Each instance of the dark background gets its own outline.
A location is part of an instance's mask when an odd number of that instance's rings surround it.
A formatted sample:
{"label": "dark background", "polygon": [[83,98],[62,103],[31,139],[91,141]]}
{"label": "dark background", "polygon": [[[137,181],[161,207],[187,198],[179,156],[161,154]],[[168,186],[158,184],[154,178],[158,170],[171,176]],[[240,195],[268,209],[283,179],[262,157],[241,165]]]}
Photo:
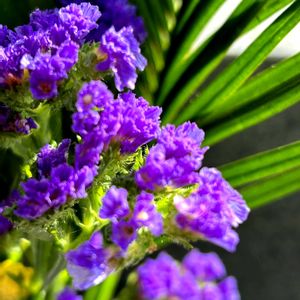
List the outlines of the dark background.
{"label": "dark background", "polygon": [[[199,247],[204,251],[212,250],[218,252],[224,261],[229,274],[237,277],[241,294],[243,300],[296,300],[300,298],[300,193],[285,198],[270,205],[252,211],[248,220],[238,230],[241,240],[236,253],[230,254],[218,248],[205,243],[199,243]],[[249,155],[288,143],[300,139],[300,128],[299,123],[300,103],[275,117],[263,123],[253,127],[220,143],[209,150],[205,159],[205,164],[209,166],[216,166]],[[46,8],[54,5],[54,1],[32,0],[0,0],[0,24],[5,24],[11,27],[22,24],[28,20],[28,12],[34,7]],[[178,259],[186,253],[182,248],[174,246],[168,250]],[[269,66],[275,60],[268,60],[263,67]]]}

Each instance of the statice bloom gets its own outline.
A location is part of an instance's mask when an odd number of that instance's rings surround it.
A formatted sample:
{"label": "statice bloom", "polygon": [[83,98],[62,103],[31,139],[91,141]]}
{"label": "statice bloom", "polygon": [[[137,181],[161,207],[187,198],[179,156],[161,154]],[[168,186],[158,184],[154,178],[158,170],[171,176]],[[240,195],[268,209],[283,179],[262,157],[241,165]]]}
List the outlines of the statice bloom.
{"label": "statice bloom", "polygon": [[45,145],[41,150],[37,157],[37,166],[39,177],[39,179],[32,178],[21,184],[23,191],[20,195],[19,192],[16,197],[16,203],[17,207],[14,213],[18,216],[26,219],[33,220],[41,216],[50,209],[55,209],[60,207],[71,199],[78,199],[87,197],[87,189],[91,184],[94,178],[92,171],[88,166],[84,166],[80,169],[76,169],[67,163],[67,154],[70,143],[70,140],[65,139],[55,148],[49,145]]}
{"label": "statice bloom", "polygon": [[28,134],[32,131],[30,130],[37,128],[37,125],[32,118],[22,118],[19,113],[14,112],[8,107],[0,102],[0,132],[10,132],[22,134]]}
{"label": "statice bloom", "polygon": [[6,233],[13,228],[13,225],[10,220],[9,220],[5,217],[0,214],[0,236]]}
{"label": "statice bloom", "polygon": [[181,272],[180,267],[175,260],[173,260],[170,256],[163,252],[155,259],[149,259],[142,265],[138,269],[138,278],[140,290],[142,298],[148,300],[169,299],[192,300],[197,300],[201,299],[201,291],[196,279],[188,272]]}
{"label": "statice bloom", "polygon": [[0,31],[0,36],[3,46],[0,46],[0,87],[6,87],[21,83],[26,79],[23,75],[29,71],[29,75],[30,89],[34,98],[40,100],[50,99],[57,96],[58,92],[58,85],[61,80],[67,78],[67,74],[77,61],[79,48],[83,44],[88,33],[99,25],[95,24],[101,15],[97,6],[94,6],[89,3],[83,3],[79,5],[72,4],[59,10],[58,9],[42,11],[38,10],[34,11],[31,15],[29,24],[17,27],[14,32],[10,32],[3,27]]}
{"label": "statice bloom", "polygon": [[106,128],[112,134],[116,131],[112,128],[118,123],[114,121],[114,117],[111,115],[111,120],[103,124],[102,112],[107,110],[112,106],[113,100],[113,96],[105,84],[100,81],[92,81],[89,83],[84,84],[81,90],[79,91],[76,104],[77,112],[72,115],[73,122],[72,129],[76,133],[82,136],[82,140],[81,144],[76,145],[75,152],[75,168],[79,169],[87,165],[92,171],[95,177],[97,174],[97,166],[99,162],[101,153],[107,138],[105,132]]}
{"label": "statice bloom", "polygon": [[162,129],[161,133],[158,137],[157,144],[151,148],[147,157],[145,165],[136,174],[136,183],[141,189],[156,190],[168,186],[175,187],[181,187],[189,184],[193,184],[198,182],[199,175],[197,171],[201,167],[204,154],[208,148],[199,148],[204,138],[204,132],[194,123],[187,122],[177,127],[173,125],[168,125]]}
{"label": "statice bloom", "polygon": [[48,144],[42,147],[37,157],[37,162],[38,172],[41,178],[42,177],[46,177],[50,176],[52,168],[53,168],[61,164],[66,163],[68,155],[68,152],[71,141],[70,139],[64,139],[56,148]]}
{"label": "statice bloom", "polygon": [[128,193],[126,189],[112,186],[105,195],[102,200],[102,206],[98,215],[102,218],[109,218],[112,222],[112,241],[124,251],[126,251],[128,247],[137,237],[137,230],[141,228],[148,228],[153,235],[158,236],[163,233],[163,219],[161,215],[157,210],[154,201],[154,195],[144,192],[136,196],[133,212],[131,213],[127,199]]}
{"label": "statice bloom", "polygon": [[85,84],[79,93],[76,105],[77,112],[73,114],[73,131],[81,136],[82,140],[81,144],[77,145],[75,151],[75,162],[76,168],[80,168],[85,165],[90,167],[96,176],[101,152],[106,151],[111,143],[119,144],[122,153],[133,153],[142,145],[149,142],[157,137],[160,129],[160,119],[161,109],[154,106],[150,106],[146,100],[141,97],[138,98],[131,92],[120,94],[117,99],[113,99],[113,95],[107,88],[105,84],[99,81],[92,81],[89,83]]}
{"label": "statice bloom", "polygon": [[103,82],[99,81],[91,81],[91,82],[84,84],[78,94],[77,99],[76,106],[77,112],[73,114],[73,127],[74,132],[80,135],[84,138],[91,135],[93,131],[96,135],[100,128],[100,117],[101,113],[111,106],[114,100],[111,92]]}
{"label": "statice bloom", "polygon": [[[133,5],[128,3],[128,0],[116,0],[112,1],[102,0],[91,0],[90,3],[98,6],[101,13],[102,14],[100,19],[98,19],[98,28],[91,31],[87,37],[87,40],[92,41],[99,41],[102,35],[113,25],[116,29],[116,30],[120,30],[121,28],[131,26],[134,30],[134,34],[136,38],[139,42],[143,42],[146,37],[146,33],[143,21],[141,17],[136,16],[136,7]],[[86,0],[57,0],[58,4],[65,6],[71,3],[76,3],[78,4],[83,2]]]}
{"label": "statice bloom", "polygon": [[112,27],[104,33],[101,39],[100,47],[99,51],[105,55],[105,59],[96,66],[99,71],[106,71],[111,70],[114,75],[116,88],[120,91],[127,87],[134,90],[137,77],[136,69],[143,71],[147,63],[147,61],[141,53],[138,41],[135,39],[132,27],[124,27],[117,32],[114,27]]}
{"label": "statice bloom", "polygon": [[102,206],[100,210],[99,215],[101,218],[105,218],[110,219],[113,221],[115,221],[121,218],[124,218],[129,214],[130,210],[128,203],[127,198],[128,193],[126,189],[122,188],[118,188],[114,186],[112,186],[105,195],[102,200]]}
{"label": "statice bloom", "polygon": [[[204,254],[197,250],[193,250],[184,257],[184,263],[180,265],[163,251],[155,260],[149,259],[142,265],[138,269],[138,276],[140,291],[142,298],[148,300],[168,299],[191,300],[214,300],[218,299],[223,300],[239,300],[240,298],[235,278],[231,277],[227,277],[222,280],[227,274],[224,267],[218,256],[212,253]],[[209,269],[208,266],[211,262],[215,266]]]}
{"label": "statice bloom", "polygon": [[46,211],[50,209],[51,205],[50,194],[50,182],[46,179],[42,179],[41,181],[34,179],[30,179],[26,182],[21,184],[25,194],[21,196],[18,200],[17,204],[17,208],[14,210],[14,214],[23,218],[27,219],[32,220],[43,215]]}
{"label": "statice bloom", "polygon": [[58,81],[65,79],[68,76],[67,73],[70,69],[78,60],[78,56],[79,46],[70,41],[66,44],[62,45],[56,55],[52,55],[48,53],[43,53],[38,52],[34,58],[28,56],[23,56],[21,63],[22,68],[26,69],[31,70],[30,77],[30,89],[35,99],[42,100],[52,98],[58,95]]}
{"label": "statice bloom", "polygon": [[59,18],[61,23],[66,29],[70,33],[72,40],[73,40],[79,43],[84,40],[84,39],[90,31],[98,27],[96,23],[99,18],[100,18],[101,14],[96,6],[92,6],[90,3],[84,2],[78,5],[73,3],[66,7],[59,9]]}
{"label": "statice bloom", "polygon": [[81,300],[83,299],[82,296],[76,294],[71,288],[68,287],[66,288],[57,296],[57,300]]}
{"label": "statice bloom", "polygon": [[202,253],[197,250],[192,250],[185,257],[183,261],[183,266],[188,270],[199,280],[206,282],[216,280],[225,276],[226,274],[226,270],[221,260],[218,255],[212,252],[210,253]]}
{"label": "statice bloom", "polygon": [[163,232],[163,219],[160,213],[158,212],[154,203],[154,196],[151,194],[144,192],[143,192],[137,196],[133,214],[133,219],[136,224],[140,227],[146,227],[151,231],[153,235],[158,236],[162,234]]}
{"label": "statice bloom", "polygon": [[245,202],[240,194],[230,186],[228,182],[224,180],[220,172],[213,168],[202,168],[199,174],[199,187],[186,199],[180,196],[174,197],[174,204],[178,212],[176,219],[177,224],[181,229],[186,230],[199,235],[204,238],[224,248],[229,251],[234,251],[239,241],[238,235],[231,227],[236,227],[247,219],[249,210]]}
{"label": "statice bloom", "polygon": [[67,269],[69,273],[73,279],[73,284],[76,289],[83,290],[87,289],[92,286],[98,284],[104,280],[113,270],[109,265],[107,260],[108,256],[107,250],[104,249],[102,237],[101,233],[97,232],[91,236],[89,240],[83,243],[77,248],[66,253],[65,258],[67,262]]}
{"label": "statice bloom", "polygon": [[123,115],[120,128],[117,133],[117,137],[113,139],[121,141],[121,151],[127,153],[135,152],[137,148],[151,141],[157,137],[159,133],[160,129],[160,117],[162,109],[156,106],[150,106],[148,102],[144,98],[140,97],[136,98],[132,92],[128,92],[119,95],[117,102],[119,103],[120,115]]}
{"label": "statice bloom", "polygon": [[127,220],[122,220],[120,221],[112,224],[112,231],[111,238],[113,242],[117,245],[124,251],[126,251],[128,247],[137,237],[137,231],[138,227],[136,223],[132,220],[126,221]]}

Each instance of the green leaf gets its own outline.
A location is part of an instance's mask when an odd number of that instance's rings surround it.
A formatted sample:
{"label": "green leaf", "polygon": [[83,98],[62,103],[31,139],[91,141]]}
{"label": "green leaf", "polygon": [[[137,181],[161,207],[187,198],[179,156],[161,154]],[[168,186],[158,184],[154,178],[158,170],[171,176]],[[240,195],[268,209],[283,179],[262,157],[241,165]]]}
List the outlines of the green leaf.
{"label": "green leaf", "polygon": [[[164,118],[164,123],[168,123],[174,121],[176,117],[181,111],[185,104],[192,97],[207,78],[220,64],[224,58],[229,48],[236,39],[238,37],[249,29],[258,24],[258,19],[262,20],[272,14],[275,11],[273,7],[266,9],[268,1],[264,3],[260,2],[244,0],[237,8],[220,30],[200,46],[186,63],[185,68],[187,68],[189,64],[192,64],[181,77],[185,79],[178,82],[182,89],[176,91]],[[181,76],[179,70],[176,71],[174,76]],[[173,78],[174,85],[176,81],[175,78]],[[273,6],[279,9],[277,5]],[[251,27],[248,26],[251,22]]]}
{"label": "green leaf", "polygon": [[300,169],[297,168],[293,170],[285,173],[283,173],[268,179],[259,182],[249,186],[244,187],[239,190],[245,199],[247,203],[251,209],[259,207],[267,204],[300,190]]}
{"label": "green leaf", "polygon": [[181,14],[182,15],[178,17],[178,24],[176,25],[175,34],[177,35],[185,26],[190,19],[193,13],[197,7],[201,0],[190,0],[188,3],[186,0],[183,4],[183,6],[180,12]]}
{"label": "green leaf", "polygon": [[269,95],[265,95],[256,102],[256,103],[249,106],[240,111],[238,111],[232,116],[225,120],[220,124],[206,130],[206,134],[205,145],[213,145],[230,136],[246,129],[247,128],[257,124],[279,113],[292,106],[300,101],[300,91],[299,78],[297,81],[293,82],[290,86],[286,86],[284,90],[276,94],[270,93]]}
{"label": "green leaf", "polygon": [[[265,1],[249,0],[244,0],[236,9],[219,31],[201,45],[195,47],[193,40],[190,49],[180,57],[178,54],[173,64],[174,66],[173,70],[168,70],[161,86],[162,90],[166,90],[165,84],[168,79],[170,83],[174,88],[177,83],[185,88],[180,91],[176,90],[169,98],[176,98],[172,102],[176,103],[169,111],[171,114],[175,109],[177,114],[183,105],[192,96],[207,77],[221,62],[225,56],[230,45],[235,41],[238,36],[247,32],[271,15],[293,0],[284,0],[280,1],[274,0]],[[189,32],[189,28],[194,28],[193,21],[193,17],[185,27],[184,34],[177,38],[179,41],[178,45],[180,50],[181,42],[185,40],[186,32]],[[165,91],[165,95],[161,95],[160,91],[158,104],[163,103],[168,93],[169,92]],[[196,8],[200,7],[200,11],[203,10],[201,1]],[[176,47],[172,47],[172,52],[176,51]],[[167,122],[171,121],[167,117]],[[179,25],[180,27],[180,15],[179,18]],[[190,6],[193,6],[191,1]],[[206,2],[204,6],[208,4]]]}
{"label": "green leaf", "polygon": [[224,2],[223,0],[211,0],[204,3],[201,1],[199,6],[195,8],[195,9],[192,15],[193,22],[188,22],[193,24],[188,31],[183,31],[184,39],[181,35],[177,37],[181,44],[177,52],[168,69],[165,79],[162,84],[158,101],[158,104],[162,104],[166,96],[171,89],[174,85],[179,76],[186,67],[187,61],[189,61],[190,57],[192,53],[190,49],[195,41],[200,32],[202,31],[216,11]]}
{"label": "green leaf", "polygon": [[282,61],[277,64],[270,67],[249,80],[243,87],[226,100],[223,104],[213,111],[210,115],[206,116],[199,121],[199,125],[204,125],[211,122],[218,118],[225,116],[241,107],[252,102],[261,97],[268,92],[273,91],[283,86],[289,85],[295,78],[300,78],[300,53],[292,57]]}
{"label": "green leaf", "polygon": [[216,107],[220,105],[240,87],[263,61],[268,55],[290,30],[296,26],[300,19],[300,1],[295,1],[292,5],[281,14],[256,40],[249,46],[245,52],[241,55],[216,78],[214,80],[202,93],[194,98],[192,103],[179,115],[175,123],[180,123],[197,115],[204,115],[213,111]]}
{"label": "green leaf", "polygon": [[102,284],[94,287],[88,290],[87,291],[84,296],[84,300],[109,300],[113,299],[113,296],[120,277],[120,273],[116,271],[116,273],[111,274]]}
{"label": "green leaf", "polygon": [[237,187],[270,177],[281,174],[296,168],[300,168],[300,141],[296,141],[296,142],[286,145],[267,151],[250,156],[227,164],[220,167],[219,168],[225,178],[230,182],[232,186]]}

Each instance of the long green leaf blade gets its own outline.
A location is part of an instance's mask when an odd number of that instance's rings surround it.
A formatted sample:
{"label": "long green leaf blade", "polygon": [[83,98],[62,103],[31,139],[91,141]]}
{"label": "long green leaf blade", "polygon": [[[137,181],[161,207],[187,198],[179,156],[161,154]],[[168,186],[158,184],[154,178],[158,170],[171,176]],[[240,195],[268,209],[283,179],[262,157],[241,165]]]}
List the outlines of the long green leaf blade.
{"label": "long green leaf blade", "polygon": [[216,106],[220,105],[240,87],[263,61],[268,55],[290,30],[296,26],[300,20],[300,1],[296,1],[283,13],[258,37],[236,61],[229,66],[199,95],[193,101],[181,114],[176,121],[178,124],[193,117],[202,110],[201,114],[204,115],[213,110]]}
{"label": "long green leaf blade", "polygon": [[281,112],[295,104],[300,101],[300,89],[299,80],[292,85],[285,88],[287,89],[278,95],[271,94],[267,97],[268,96],[263,97],[255,107],[251,109],[251,107],[243,112],[238,112],[232,117],[226,120],[222,123],[211,128],[206,131],[205,145],[212,145],[234,134],[259,123]]}
{"label": "long green leaf blade", "polygon": [[239,190],[245,199],[250,208],[252,209],[268,204],[288,195],[300,190],[300,169],[297,168],[292,171],[285,173],[279,175],[257,183],[253,185],[242,188]]}
{"label": "long green leaf blade", "polygon": [[[174,99],[176,112],[180,111],[180,109],[196,91],[207,77],[221,62],[225,56],[230,45],[235,41],[238,36],[247,32],[277,11],[293,1],[291,0],[280,0],[282,1],[272,0],[263,1],[255,0],[243,0],[220,30],[214,35],[197,48],[192,43],[189,50],[181,56],[177,55],[176,61],[173,62],[174,70],[168,70],[163,82],[169,79],[170,83],[175,87],[177,83],[185,89],[179,96],[177,91],[168,97]],[[164,96],[160,91],[159,96],[158,104],[163,104],[168,93]],[[189,28],[194,28],[192,21],[185,28],[185,33],[189,31]],[[180,43],[186,39],[183,34],[180,38]],[[165,85],[163,83],[160,88],[165,89]],[[217,45],[216,50],[212,45]],[[172,106],[171,112],[175,109]]]}
{"label": "long green leaf blade", "polygon": [[120,278],[120,274],[119,272],[111,274],[102,284],[94,287],[90,289],[86,292],[84,296],[84,300],[110,300],[113,298],[115,291],[117,285]]}
{"label": "long green leaf blade", "polygon": [[182,42],[177,53],[172,61],[170,66],[165,77],[164,81],[162,82],[160,94],[158,100],[158,104],[162,104],[164,99],[168,93],[174,86],[175,82],[179,77],[178,77],[182,72],[183,69],[185,69],[186,60],[190,59],[189,51],[196,38],[202,30],[203,30],[207,23],[217,10],[224,2],[223,0],[211,0],[207,2],[200,2],[200,4],[194,11],[193,15],[197,14],[197,18],[193,23],[193,25],[188,32],[184,32],[185,36],[183,40],[181,35],[177,38]]}
{"label": "long green leaf blade", "polygon": [[270,67],[249,80],[243,87],[230,97],[217,109],[213,111],[210,115],[206,116],[199,121],[202,126],[213,121],[217,118],[223,117],[243,106],[247,105],[267,93],[271,91],[279,88],[284,85],[288,85],[290,81],[294,80],[296,78],[300,77],[300,53],[279,63],[275,65]]}
{"label": "long green leaf blade", "polygon": [[260,153],[235,161],[227,164],[220,167],[219,168],[223,175],[234,187],[238,187],[247,184],[269,177],[283,173],[298,167],[300,169],[300,141],[298,141],[293,143]]}

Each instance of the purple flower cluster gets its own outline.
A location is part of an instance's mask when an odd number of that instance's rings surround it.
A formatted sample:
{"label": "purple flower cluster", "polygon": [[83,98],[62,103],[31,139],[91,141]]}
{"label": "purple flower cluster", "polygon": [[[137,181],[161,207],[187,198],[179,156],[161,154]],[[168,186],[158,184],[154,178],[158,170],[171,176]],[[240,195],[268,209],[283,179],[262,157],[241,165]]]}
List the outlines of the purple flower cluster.
{"label": "purple flower cluster", "polygon": [[[128,0],[116,0],[112,1],[102,0],[91,0],[90,3],[98,6],[100,11],[102,15],[98,22],[98,28],[91,31],[87,37],[87,40],[92,41],[99,41],[102,35],[113,25],[117,31],[125,27],[131,26],[134,30],[135,37],[139,42],[143,42],[146,38],[146,34],[143,21],[141,17],[136,17],[136,7],[128,3]],[[71,3],[75,3],[79,4],[85,1],[83,0],[57,0],[58,3],[64,6],[68,5]]]}
{"label": "purple flower cluster", "polygon": [[86,189],[91,183],[93,179],[91,171],[86,165],[80,169],[75,169],[66,162],[67,154],[70,142],[69,140],[63,140],[57,149],[47,145],[43,147],[38,155],[37,163],[39,176],[39,179],[32,178],[21,184],[24,193],[18,197],[16,202],[17,208],[14,212],[16,215],[26,219],[32,220],[38,218],[51,208],[58,208],[70,199],[75,199],[87,197]]}
{"label": "purple flower cluster", "polygon": [[102,218],[110,219],[112,222],[112,241],[124,251],[126,251],[130,243],[134,241],[137,237],[137,230],[142,227],[148,228],[153,235],[158,236],[163,233],[163,221],[162,217],[158,212],[154,203],[154,195],[144,192],[143,192],[136,197],[136,199],[133,212],[131,213],[127,199],[128,193],[126,189],[112,186],[105,195],[102,200],[102,206],[98,215]]}
{"label": "purple flower cluster", "polygon": [[105,84],[99,81],[93,81],[84,85],[78,95],[78,99],[76,105],[77,111],[73,116],[73,131],[82,136],[82,143],[76,146],[75,153],[75,163],[78,169],[84,165],[88,166],[92,169],[94,174],[96,174],[101,152],[106,150],[111,143],[116,143],[120,145],[120,149],[122,153],[130,153],[135,152],[138,147],[152,140],[157,136],[159,129],[161,108],[155,107],[151,107],[142,97],[136,98],[134,94],[130,92],[122,94],[115,100],[112,94],[107,88]]}
{"label": "purple flower cluster", "polygon": [[[239,300],[240,298],[235,278],[233,277],[226,277],[226,271],[221,261],[217,255],[213,253],[204,254],[197,250],[193,250],[185,256],[182,265],[177,264],[177,262],[165,253],[161,253],[155,260],[149,259],[142,265],[138,269],[138,276],[140,291],[142,299],[149,300],[169,299],[188,300],[209,300],[213,299],[228,300]],[[224,279],[218,283],[223,277]]]}
{"label": "purple flower cluster", "polygon": [[4,104],[0,103],[0,132],[13,132],[23,134],[29,134],[31,130],[37,128],[37,125],[32,118],[22,118],[19,113],[14,112]]}
{"label": "purple flower cluster", "polygon": [[199,174],[199,185],[196,191],[194,192],[186,199],[180,196],[174,197],[174,204],[178,212],[176,218],[176,222],[179,228],[198,234],[202,237],[230,251],[234,251],[239,240],[238,235],[231,227],[236,227],[248,218],[249,209],[239,193],[230,186],[228,182],[224,180],[220,172],[213,168],[202,168]]}
{"label": "purple flower cluster", "polygon": [[0,26],[0,87],[6,87],[20,83],[27,77],[23,75],[29,70],[29,75],[30,89],[34,98],[40,100],[48,99],[57,96],[58,92],[58,82],[68,77],[67,73],[77,61],[79,48],[81,44],[85,41],[87,34],[98,26],[96,22],[101,15],[97,6],[93,6],[88,3],[83,3],[79,5],[72,4],[59,10],[56,9],[43,11],[37,10],[31,14],[29,24],[15,28],[15,31],[8,30],[5,26]]}
{"label": "purple flower cluster", "polygon": [[97,65],[97,69],[102,72],[104,71],[111,70],[115,77],[115,82],[116,88],[120,91],[127,87],[134,90],[137,77],[136,69],[143,71],[147,63],[147,61],[141,53],[138,41],[135,39],[133,29],[132,27],[124,27],[117,32],[113,26],[102,35],[99,52],[105,57],[104,60]]}
{"label": "purple flower cluster", "polygon": [[[74,166],[67,164],[67,155],[71,140],[63,140],[57,148],[47,145],[43,147],[37,157],[38,178],[32,178],[21,184],[23,192],[17,196],[16,203],[17,207],[14,212],[17,216],[31,220],[38,218],[50,209],[57,209],[71,199],[78,199],[87,197],[87,190],[97,173],[101,152],[106,150],[111,143],[119,144],[121,153],[134,152],[140,146],[154,139],[158,135],[161,109],[152,107],[142,98],[137,98],[131,93],[122,94],[115,100],[105,84],[99,81],[93,81],[84,85],[78,95],[78,100],[76,104],[77,111],[73,116],[73,130],[82,137],[81,143],[75,146]],[[115,237],[125,228],[118,223],[115,228]],[[149,202],[144,209],[150,213],[153,206]],[[135,227],[142,226],[140,221]]]}
{"label": "purple flower cluster", "polygon": [[107,250],[103,247],[103,241],[101,233],[97,232],[91,236],[89,240],[83,243],[77,248],[66,253],[65,257],[67,262],[67,269],[69,273],[73,279],[73,284],[75,288],[80,290],[84,290],[101,282],[114,270],[108,263],[109,259],[109,254]]}
{"label": "purple flower cluster", "polygon": [[197,183],[199,176],[198,171],[202,164],[204,154],[208,148],[199,148],[204,137],[204,132],[194,123],[187,122],[177,127],[173,125],[168,125],[164,128],[162,130],[158,138],[157,144],[151,148],[147,157],[145,165],[136,174],[136,183],[141,189],[154,190],[163,188],[169,186],[175,188]]}

